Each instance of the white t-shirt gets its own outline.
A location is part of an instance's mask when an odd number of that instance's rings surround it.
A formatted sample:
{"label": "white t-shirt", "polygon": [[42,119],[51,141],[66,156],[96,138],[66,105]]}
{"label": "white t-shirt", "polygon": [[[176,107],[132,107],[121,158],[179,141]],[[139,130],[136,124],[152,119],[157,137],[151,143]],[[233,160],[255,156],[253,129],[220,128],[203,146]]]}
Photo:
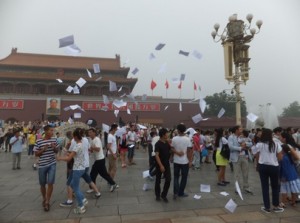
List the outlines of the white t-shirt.
{"label": "white t-shirt", "polygon": [[74,170],[85,170],[85,160],[83,148],[83,144],[81,143],[76,143],[76,145],[74,147],[72,151],[77,153],[76,154],[74,157],[73,171]]}
{"label": "white t-shirt", "polygon": [[136,141],[137,136],[135,132],[133,131],[129,131],[127,134],[127,140],[128,144],[133,144],[134,145]]}
{"label": "white t-shirt", "polygon": [[91,140],[90,146],[93,147],[95,147],[100,148],[99,152],[93,151],[93,155],[96,161],[97,160],[101,160],[105,158],[103,152],[102,144],[100,139],[99,137],[95,137],[95,138]]}
{"label": "white t-shirt", "polygon": [[281,145],[277,142],[275,142],[275,152],[270,152],[269,149],[269,145],[266,143],[258,142],[255,147],[252,147],[252,152],[254,155],[258,153],[259,153],[259,159],[258,163],[261,164],[269,165],[274,166],[278,166],[277,153],[279,153],[283,150],[282,149]]}
{"label": "white t-shirt", "polygon": [[88,148],[89,150],[90,146],[88,139],[85,137],[83,137],[82,140],[84,154],[85,162],[85,166],[86,168],[89,167],[89,153]]}
{"label": "white t-shirt", "polygon": [[187,150],[188,148],[192,148],[192,144],[190,139],[186,136],[174,136],[172,140],[171,147],[172,147],[178,152],[183,152],[184,154],[183,156],[179,156],[175,154],[174,155],[174,163],[181,164],[188,164],[189,162],[187,155]]}
{"label": "white t-shirt", "polygon": [[[108,144],[111,144],[111,150],[113,153],[114,155],[117,151],[116,137],[110,133],[109,133],[107,141]],[[108,150],[108,154],[111,154],[110,150]]]}

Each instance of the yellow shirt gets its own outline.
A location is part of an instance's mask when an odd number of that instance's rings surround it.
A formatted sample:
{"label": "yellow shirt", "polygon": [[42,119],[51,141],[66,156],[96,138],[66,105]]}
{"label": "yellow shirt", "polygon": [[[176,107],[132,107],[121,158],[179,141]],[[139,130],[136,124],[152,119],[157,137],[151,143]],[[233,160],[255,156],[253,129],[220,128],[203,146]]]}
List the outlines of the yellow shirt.
{"label": "yellow shirt", "polygon": [[34,145],[36,141],[36,135],[34,134],[29,134],[28,137],[29,145]]}

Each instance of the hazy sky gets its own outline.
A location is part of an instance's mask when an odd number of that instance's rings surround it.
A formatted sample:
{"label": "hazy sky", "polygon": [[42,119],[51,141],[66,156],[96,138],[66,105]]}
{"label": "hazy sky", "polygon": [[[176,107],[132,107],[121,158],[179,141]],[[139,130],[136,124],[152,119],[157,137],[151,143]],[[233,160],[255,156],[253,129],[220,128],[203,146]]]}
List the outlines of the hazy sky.
{"label": "hazy sky", "polygon": [[[133,69],[137,66],[140,71],[136,76],[139,80],[133,92],[136,95],[146,94],[151,95],[150,84],[152,78],[159,84],[153,92],[153,96],[160,95],[165,97],[166,93],[164,83],[167,78],[170,84],[167,97],[179,98],[178,86],[171,83],[171,78],[179,77],[182,72],[186,74],[181,94],[182,98],[194,98],[193,84],[195,80],[203,88],[200,93],[203,97],[232,87],[224,78],[224,68],[223,49],[220,43],[214,43],[210,35],[214,24],[218,22],[222,29],[227,25],[229,15],[237,13],[239,18],[244,20],[248,12],[254,15],[253,23],[262,18],[264,23],[261,31],[250,44],[250,79],[245,86],[240,86],[248,107],[271,102],[277,109],[278,113],[292,102],[299,99],[300,77],[300,45],[299,41],[300,33],[300,0],[294,0],[167,0],[0,0],[0,59],[4,58],[10,54],[12,47],[17,47],[19,52],[64,55],[64,51],[58,48],[58,39],[73,33],[76,43],[82,51],[81,56],[104,57],[115,57],[115,54],[120,54],[122,63],[129,60],[127,65]],[[200,61],[191,56],[187,57],[178,54],[178,50],[191,51],[196,49],[204,55]],[[163,63],[167,64],[166,74],[157,74],[160,68]],[[160,51],[154,51],[155,46],[161,42],[167,45]],[[157,57],[154,61],[149,61],[148,56],[152,51]],[[135,77],[130,73],[128,77]]]}

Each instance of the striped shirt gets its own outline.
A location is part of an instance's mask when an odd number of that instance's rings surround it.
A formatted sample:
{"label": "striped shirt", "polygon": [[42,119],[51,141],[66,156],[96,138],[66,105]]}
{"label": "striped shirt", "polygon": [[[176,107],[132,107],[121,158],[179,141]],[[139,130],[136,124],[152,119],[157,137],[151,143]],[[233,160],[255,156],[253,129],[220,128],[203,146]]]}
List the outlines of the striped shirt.
{"label": "striped shirt", "polygon": [[55,153],[52,148],[50,144],[54,143],[56,148],[59,146],[56,138],[51,138],[49,139],[38,139],[35,144],[34,149],[34,151],[38,151],[42,150],[44,146],[48,146],[48,147],[45,151],[39,158],[39,168],[41,168],[49,166],[56,163]]}

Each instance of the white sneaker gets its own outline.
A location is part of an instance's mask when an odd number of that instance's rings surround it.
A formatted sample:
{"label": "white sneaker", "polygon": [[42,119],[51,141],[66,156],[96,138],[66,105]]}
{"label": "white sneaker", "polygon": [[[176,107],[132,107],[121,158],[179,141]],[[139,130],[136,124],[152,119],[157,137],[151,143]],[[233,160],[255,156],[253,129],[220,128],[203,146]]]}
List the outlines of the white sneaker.
{"label": "white sneaker", "polygon": [[84,197],[83,201],[82,201],[84,206],[87,206],[88,204],[88,200],[85,198]]}
{"label": "white sneaker", "polygon": [[86,210],[84,206],[82,207],[78,207],[74,209],[74,213],[77,214],[83,214],[87,211]]}
{"label": "white sneaker", "polygon": [[113,185],[111,185],[110,190],[110,192],[114,192],[114,191],[117,187],[119,185],[115,184]]}
{"label": "white sneaker", "polygon": [[90,189],[85,192],[89,194],[94,192],[94,190],[92,189]]}

